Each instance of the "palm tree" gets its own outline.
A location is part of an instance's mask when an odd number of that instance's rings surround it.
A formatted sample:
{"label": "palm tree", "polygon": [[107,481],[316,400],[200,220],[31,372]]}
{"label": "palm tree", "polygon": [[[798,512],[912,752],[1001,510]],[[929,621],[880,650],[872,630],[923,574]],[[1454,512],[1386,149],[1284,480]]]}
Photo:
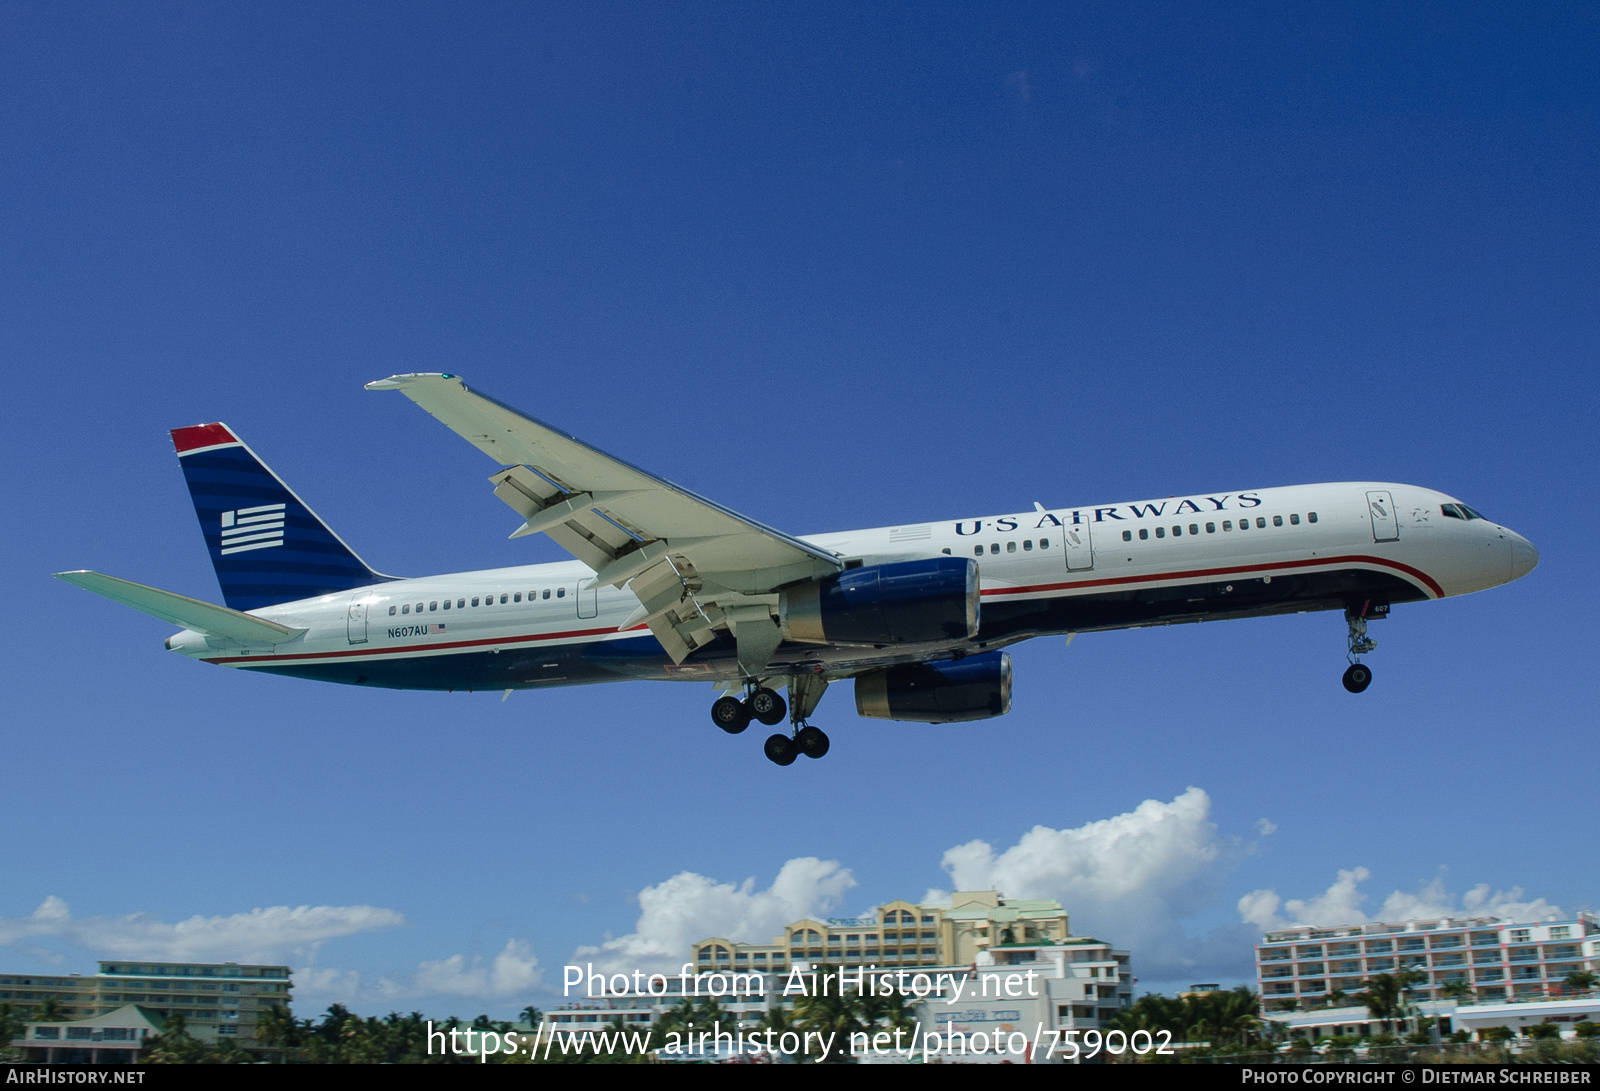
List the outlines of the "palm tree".
{"label": "palm tree", "polygon": [[528,1023],[531,1027],[537,1027],[542,1022],[544,1017],[542,1011],[533,1005],[529,1005],[521,1010],[520,1015],[524,1021]]}
{"label": "palm tree", "polygon": [[[826,1055],[817,1059],[817,1063],[841,1061],[848,1059],[850,1036],[863,1030],[864,1026],[859,1016],[858,997],[837,995],[831,991],[826,995],[804,995],[798,998],[795,1005],[795,1022],[802,1031],[819,1033],[832,1046]],[[819,967],[821,980],[837,979],[834,966]]]}
{"label": "palm tree", "polygon": [[1373,1019],[1380,1021],[1385,1033],[1389,1031],[1391,1021],[1400,1016],[1403,1011],[1402,984],[1396,976],[1388,974],[1378,974],[1364,982],[1365,991],[1359,996]]}
{"label": "palm tree", "polygon": [[58,997],[48,996],[34,1009],[32,1019],[36,1022],[54,1022],[65,1021],[66,1016]]}
{"label": "palm tree", "polygon": [[1594,989],[1600,980],[1594,972],[1586,970],[1578,970],[1567,974],[1563,981],[1564,987],[1577,992],[1586,992]]}
{"label": "palm tree", "polygon": [[1446,997],[1459,1001],[1473,998],[1474,994],[1471,986],[1465,980],[1457,979],[1450,981],[1443,985],[1440,991]]}

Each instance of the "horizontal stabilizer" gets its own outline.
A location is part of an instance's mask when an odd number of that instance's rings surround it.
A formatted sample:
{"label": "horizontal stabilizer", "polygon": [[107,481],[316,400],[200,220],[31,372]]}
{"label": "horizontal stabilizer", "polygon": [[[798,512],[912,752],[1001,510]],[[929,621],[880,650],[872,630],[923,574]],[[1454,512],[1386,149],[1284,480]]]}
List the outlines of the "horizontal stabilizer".
{"label": "horizontal stabilizer", "polygon": [[55,574],[57,578],[170,623],[205,634],[247,643],[281,644],[294,639],[306,631],[189,597],[91,571],[74,571]]}

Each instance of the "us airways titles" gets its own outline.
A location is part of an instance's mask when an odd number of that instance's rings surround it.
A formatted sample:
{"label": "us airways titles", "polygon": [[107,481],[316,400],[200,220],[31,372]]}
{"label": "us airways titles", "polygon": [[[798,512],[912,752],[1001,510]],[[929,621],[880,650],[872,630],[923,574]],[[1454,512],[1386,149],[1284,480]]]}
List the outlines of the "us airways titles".
{"label": "us airways titles", "polygon": [[[1255,493],[1247,492],[1216,497],[1209,496],[1104,506],[1090,509],[1075,509],[1069,513],[1069,525],[1104,522],[1108,520],[1125,521],[1129,517],[1119,513],[1126,510],[1134,519],[1153,518],[1259,507],[1263,503]],[[1032,516],[1007,516],[989,520],[960,521],[955,524],[956,534],[966,536],[981,533],[987,523],[992,531],[1007,532],[1019,530],[1019,520]],[[1038,512],[1039,518],[1033,530],[1047,525],[1062,526],[1063,520],[1051,512]],[[1229,509],[1230,500],[1235,508]],[[1175,506],[1167,510],[1169,503]]]}

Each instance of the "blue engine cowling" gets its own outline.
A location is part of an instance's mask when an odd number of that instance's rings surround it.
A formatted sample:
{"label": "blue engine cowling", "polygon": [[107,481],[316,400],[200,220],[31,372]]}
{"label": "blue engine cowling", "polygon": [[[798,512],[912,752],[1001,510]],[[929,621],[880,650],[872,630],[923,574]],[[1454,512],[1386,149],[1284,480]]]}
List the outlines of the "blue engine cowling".
{"label": "blue engine cowling", "polygon": [[802,643],[884,645],[962,640],[977,636],[979,621],[978,563],[970,558],[940,557],[857,568],[786,590],[780,596],[780,616],[784,638]]}
{"label": "blue engine cowling", "polygon": [[1003,715],[1010,710],[1012,669],[1009,656],[1003,652],[993,652],[959,659],[898,666],[858,676],[854,682],[858,714],[865,717],[933,723],[965,722]]}

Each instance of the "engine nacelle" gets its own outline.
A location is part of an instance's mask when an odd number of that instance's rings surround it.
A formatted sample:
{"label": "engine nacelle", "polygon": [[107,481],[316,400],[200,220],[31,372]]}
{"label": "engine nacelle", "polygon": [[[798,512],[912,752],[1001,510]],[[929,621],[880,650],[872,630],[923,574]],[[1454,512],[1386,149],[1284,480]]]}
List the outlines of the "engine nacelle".
{"label": "engine nacelle", "polygon": [[884,645],[970,639],[977,634],[979,623],[978,563],[970,558],[940,557],[857,568],[786,590],[780,594],[780,618],[784,639],[802,643]]}
{"label": "engine nacelle", "polygon": [[933,723],[965,722],[1003,715],[1010,710],[1012,671],[1009,655],[1003,652],[993,652],[959,659],[898,666],[859,675],[854,682],[858,715],[865,717]]}

